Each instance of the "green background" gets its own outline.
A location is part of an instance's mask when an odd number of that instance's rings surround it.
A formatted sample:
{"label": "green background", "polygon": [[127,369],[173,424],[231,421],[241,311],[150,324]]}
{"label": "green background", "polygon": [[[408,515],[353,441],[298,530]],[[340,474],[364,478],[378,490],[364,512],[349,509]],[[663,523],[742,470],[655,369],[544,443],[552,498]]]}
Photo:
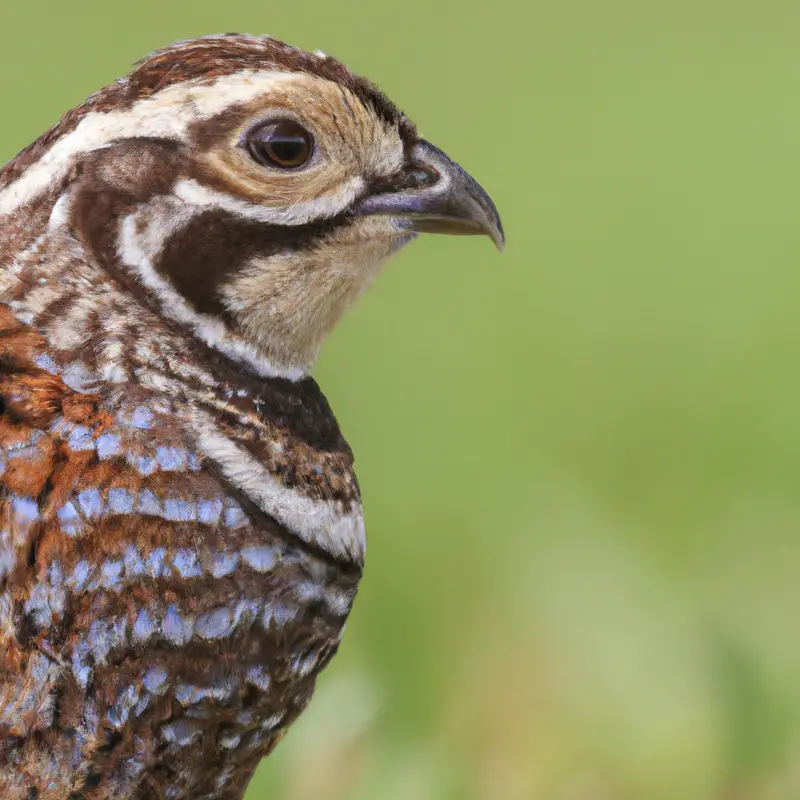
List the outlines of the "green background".
{"label": "green background", "polygon": [[10,157],[92,91],[126,71],[130,61],[171,40],[220,31],[270,33],[307,49],[322,48],[373,79],[492,194],[504,218],[509,246],[499,257],[486,239],[432,237],[414,244],[396,259],[326,345],[316,372],[357,454],[370,538],[367,573],[338,658],[322,678],[309,710],[258,773],[247,799],[316,800],[771,800],[800,798],[800,324],[798,320],[800,168],[800,6],[795,2],[618,2],[601,0],[363,3],[349,0],[262,4],[251,1],[22,3],[5,0],[0,13],[0,158]]}

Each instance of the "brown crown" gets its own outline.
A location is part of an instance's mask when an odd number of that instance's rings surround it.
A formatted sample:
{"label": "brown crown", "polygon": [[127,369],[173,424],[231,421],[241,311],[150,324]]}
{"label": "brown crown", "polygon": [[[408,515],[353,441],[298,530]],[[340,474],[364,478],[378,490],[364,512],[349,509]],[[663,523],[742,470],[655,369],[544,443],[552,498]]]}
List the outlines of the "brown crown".
{"label": "brown crown", "polygon": [[0,171],[0,189],[15,180],[47,151],[57,139],[75,129],[83,117],[90,113],[127,109],[136,102],[171,86],[188,81],[207,82],[244,70],[276,70],[311,74],[343,85],[389,124],[399,127],[403,137],[410,140],[416,139],[415,127],[396,106],[371,82],[354,74],[340,62],[329,56],[309,53],[268,37],[258,37],[239,34],[226,34],[181,41],[153,53],[136,64],[128,76],[95,93],[80,106],[66,113],[58,123],[21,152]]}

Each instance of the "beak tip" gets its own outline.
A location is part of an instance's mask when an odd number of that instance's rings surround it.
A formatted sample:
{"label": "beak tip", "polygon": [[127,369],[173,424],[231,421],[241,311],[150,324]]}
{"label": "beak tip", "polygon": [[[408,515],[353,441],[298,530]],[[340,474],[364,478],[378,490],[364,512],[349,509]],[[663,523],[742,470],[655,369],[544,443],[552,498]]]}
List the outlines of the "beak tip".
{"label": "beak tip", "polygon": [[505,248],[506,242],[505,235],[502,226],[497,225],[489,234],[498,251],[502,253]]}
{"label": "beak tip", "polygon": [[505,234],[502,223],[494,205],[491,205],[492,214],[481,214],[482,218],[476,227],[475,233],[481,233],[490,238],[499,252],[504,250],[506,242]]}

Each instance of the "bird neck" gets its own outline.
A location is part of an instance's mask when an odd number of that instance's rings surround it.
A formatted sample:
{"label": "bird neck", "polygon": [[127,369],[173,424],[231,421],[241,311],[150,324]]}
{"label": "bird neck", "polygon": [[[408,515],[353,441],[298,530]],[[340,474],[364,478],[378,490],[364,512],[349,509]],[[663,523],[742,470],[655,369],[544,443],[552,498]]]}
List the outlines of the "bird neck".
{"label": "bird neck", "polygon": [[161,313],[155,296],[132,275],[117,267],[105,256],[98,258],[95,249],[101,242],[89,240],[75,227],[74,192],[68,189],[61,194],[19,210],[3,227],[10,233],[0,241],[0,296],[20,321],[30,325],[46,339],[49,356],[68,385],[79,391],[92,391],[101,384],[124,387],[140,386],[174,396],[186,396],[187,387],[203,385],[208,393],[235,396],[272,377],[298,381],[305,376],[304,370],[276,368],[242,337],[218,337],[216,341],[204,342],[184,323]]}
{"label": "bird neck", "polygon": [[[310,546],[344,564],[361,565],[365,544],[358,487],[352,470],[352,456],[322,393],[312,378],[265,377],[200,340],[182,324],[159,313],[131,276],[118,276],[87,253],[83,242],[66,223],[65,200],[52,200],[30,208],[10,221],[8,240],[0,239],[0,297],[18,320],[39,332],[47,346],[30,358],[40,370],[57,376],[75,392],[101,395],[104,407],[112,410],[136,400],[172,416],[237,490],[262,512],[273,517],[280,510],[293,533]],[[301,485],[296,496],[281,483],[287,473]]]}

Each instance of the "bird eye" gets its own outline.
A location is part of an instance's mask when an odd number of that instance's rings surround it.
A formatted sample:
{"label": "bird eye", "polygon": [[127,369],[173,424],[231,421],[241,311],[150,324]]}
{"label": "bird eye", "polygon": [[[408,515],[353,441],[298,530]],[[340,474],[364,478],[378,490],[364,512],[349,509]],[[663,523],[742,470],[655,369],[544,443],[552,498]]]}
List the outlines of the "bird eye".
{"label": "bird eye", "polygon": [[263,166],[290,169],[302,166],[309,160],[313,149],[313,139],[310,133],[299,124],[291,120],[279,120],[257,127],[248,133],[246,141],[247,150],[253,159]]}

